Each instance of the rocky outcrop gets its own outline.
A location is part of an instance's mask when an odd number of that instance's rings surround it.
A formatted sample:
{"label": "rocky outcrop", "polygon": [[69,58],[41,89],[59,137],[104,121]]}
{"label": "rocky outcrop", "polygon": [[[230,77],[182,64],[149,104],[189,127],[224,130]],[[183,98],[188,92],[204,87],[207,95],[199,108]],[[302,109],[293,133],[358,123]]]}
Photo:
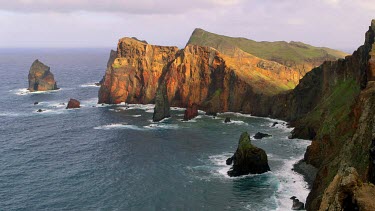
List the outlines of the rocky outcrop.
{"label": "rocky outcrop", "polygon": [[165,118],[171,117],[170,116],[170,108],[168,100],[166,84],[162,84],[159,88],[156,95],[155,106],[153,116],[153,121],[156,122],[163,120]]}
{"label": "rocky outcrop", "polygon": [[78,100],[74,99],[71,98],[68,103],[66,107],[66,109],[73,109],[80,108],[80,102]]}
{"label": "rocky outcrop", "polygon": [[[358,202],[353,204],[348,203],[355,197],[356,190],[362,187],[350,185],[341,190],[342,183],[340,178],[349,167],[354,169],[362,183],[371,182],[371,143],[375,136],[374,128],[375,116],[375,81],[373,81],[373,57],[375,50],[374,44],[375,26],[375,21],[373,21],[366,35],[365,43],[351,55],[337,61],[329,61],[314,69],[305,75],[295,89],[266,99],[261,103],[265,109],[256,111],[253,115],[268,115],[290,121],[295,128],[293,132],[293,137],[313,139],[306,152],[304,161],[319,169],[306,202],[306,210],[337,210],[346,206],[352,207],[359,206]],[[348,200],[340,198],[343,192],[351,194],[344,195]]]}
{"label": "rocky outcrop", "polygon": [[262,139],[266,137],[270,137],[273,136],[265,133],[257,132],[254,136],[255,139]]}
{"label": "rocky outcrop", "polygon": [[122,102],[131,103],[154,103],[157,88],[161,82],[167,84],[168,98],[171,106],[187,107],[195,103],[201,109],[211,113],[230,111],[242,111],[246,113],[250,113],[263,107],[258,107],[265,97],[292,89],[299,80],[298,71],[293,70],[278,63],[261,59],[238,49],[231,55],[222,54],[214,48],[190,45],[181,50],[174,47],[166,47],[151,45],[129,38],[124,38],[119,41],[116,57],[112,52],[102,85],[99,91],[99,103],[118,103]]}
{"label": "rocky outcrop", "polygon": [[49,67],[45,65],[41,62],[39,60],[35,60],[31,66],[30,69],[28,77],[28,82],[29,84],[28,89],[30,92],[39,91],[58,90],[57,85],[55,79],[54,81],[54,76],[51,72]]}
{"label": "rocky outcrop", "polygon": [[130,38],[123,38],[119,40],[117,51],[111,51],[110,57],[108,63],[107,68],[99,93],[99,103],[117,104],[122,102],[131,103],[139,103],[146,104],[155,102],[156,90],[158,89],[160,76],[161,76],[168,63],[173,60],[178,49],[177,47],[169,47],[150,45],[144,42]]}
{"label": "rocky outcrop", "polygon": [[232,158],[229,158],[226,162],[229,166],[233,161],[233,166],[230,171],[227,172],[229,176],[233,177],[250,174],[260,174],[271,170],[270,169],[268,163],[267,155],[264,150],[252,145],[249,134],[247,132],[243,132],[240,137],[238,147],[235,153]]}
{"label": "rocky outcrop", "polygon": [[187,107],[184,113],[184,120],[187,121],[192,119],[196,117],[197,115],[198,117],[198,105],[194,103],[195,104],[191,104],[193,105]]}

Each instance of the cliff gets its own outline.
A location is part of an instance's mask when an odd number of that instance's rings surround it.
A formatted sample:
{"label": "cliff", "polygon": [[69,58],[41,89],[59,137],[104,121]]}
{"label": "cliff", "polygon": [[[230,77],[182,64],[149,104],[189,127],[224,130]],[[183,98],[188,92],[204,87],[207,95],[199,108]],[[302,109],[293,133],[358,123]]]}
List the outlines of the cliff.
{"label": "cliff", "polygon": [[28,89],[30,92],[39,91],[55,90],[58,89],[57,86],[55,79],[54,81],[54,76],[51,72],[49,67],[45,65],[41,62],[39,60],[35,60],[31,66],[29,72],[28,78],[28,82],[29,84]]}
{"label": "cliff", "polygon": [[164,69],[168,63],[173,60],[178,49],[177,47],[168,47],[149,45],[145,42],[130,38],[123,38],[119,40],[117,52],[112,50],[108,63],[106,72],[99,91],[99,103],[104,103],[117,104],[121,102],[146,104],[155,102],[155,97],[156,91],[159,85],[159,79]]}
{"label": "cliff", "polygon": [[[375,61],[373,56],[375,52],[374,38],[375,32],[375,19],[366,34],[365,44],[350,56],[336,61],[328,61],[306,74],[294,90],[266,99],[264,105],[270,116],[284,119],[290,121],[296,127],[293,133],[294,137],[311,138],[312,142],[305,154],[305,161],[319,169],[311,191],[308,197],[306,206],[308,210],[339,210],[351,207],[362,207],[362,210],[368,210],[369,201],[361,198],[366,191],[372,190],[368,183],[374,182],[373,165],[370,150],[372,142],[375,138],[374,122],[375,118]],[[346,177],[351,178],[353,182],[348,185]],[[254,115],[265,115],[265,113],[259,112]],[[370,191],[369,194],[374,194]]]}
{"label": "cliff", "polygon": [[348,55],[343,52],[336,50],[323,47],[316,47],[300,42],[284,42],[286,41],[268,42],[264,41],[260,42],[244,38],[238,38],[225,36],[216,34],[197,28],[192,34],[187,44],[188,45],[196,45],[212,47],[224,54],[233,56],[238,49],[255,56],[269,61],[273,61],[295,70],[299,73],[299,79],[301,78],[309,71],[313,68],[320,65],[325,61],[331,60],[332,61],[343,58]]}
{"label": "cliff", "polygon": [[249,112],[253,109],[252,101],[268,96],[273,95],[292,89],[299,82],[299,72],[275,62],[264,60],[249,54],[239,49],[232,55],[224,55],[214,48],[190,45],[179,51],[176,47],[167,47],[151,45],[131,38],[124,38],[119,41],[117,52],[112,51],[99,93],[99,103],[107,103],[116,104],[121,102],[134,103],[154,103],[156,91],[161,82],[166,82],[168,98],[172,106],[186,107],[191,104],[196,103],[200,109],[216,112],[227,111],[240,111],[245,110]]}

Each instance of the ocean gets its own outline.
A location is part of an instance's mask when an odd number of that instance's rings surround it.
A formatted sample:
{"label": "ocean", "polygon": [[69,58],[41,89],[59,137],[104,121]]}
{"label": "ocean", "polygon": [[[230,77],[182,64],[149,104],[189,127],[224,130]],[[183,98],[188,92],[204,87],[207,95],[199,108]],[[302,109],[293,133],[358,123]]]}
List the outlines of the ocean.
{"label": "ocean", "polygon": [[[172,117],[159,123],[152,123],[153,105],[98,105],[98,88],[94,83],[99,81],[104,74],[110,49],[1,49],[0,54],[0,73],[2,77],[0,87],[0,210],[255,210],[291,210],[292,202],[289,198],[294,195],[304,202],[309,192],[308,186],[303,177],[292,170],[294,163],[303,158],[304,152],[311,141],[296,139],[291,140],[287,138],[291,131],[283,121],[256,117],[235,113],[222,113],[215,118],[207,116],[202,111],[197,118],[187,122],[182,121],[184,110],[180,108],[172,108]],[[267,153],[271,172],[234,178],[230,178],[226,174],[230,167],[225,165],[225,160],[232,155],[236,149],[240,135],[246,131],[253,135],[257,132],[272,133],[272,137],[252,141],[255,145],[264,149]],[[50,67],[60,90],[55,91],[30,93],[26,90],[28,84],[27,80],[29,68],[36,58]],[[78,99],[81,103],[81,109],[66,110],[65,106],[70,98]],[[224,124],[225,117],[231,117],[232,123]],[[280,123],[274,127],[271,125],[276,121]],[[39,109],[46,110],[41,113],[35,112]]]}

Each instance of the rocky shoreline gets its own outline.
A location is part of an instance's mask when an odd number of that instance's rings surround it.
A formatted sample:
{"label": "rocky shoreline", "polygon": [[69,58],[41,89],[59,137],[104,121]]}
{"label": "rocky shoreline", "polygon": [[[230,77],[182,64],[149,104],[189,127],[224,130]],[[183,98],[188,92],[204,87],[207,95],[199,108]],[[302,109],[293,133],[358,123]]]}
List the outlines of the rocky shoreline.
{"label": "rocky shoreline", "polygon": [[306,163],[304,160],[301,160],[299,161],[293,165],[293,169],[292,170],[302,175],[307,183],[308,184],[308,188],[311,190],[314,180],[315,180],[318,169],[311,165]]}

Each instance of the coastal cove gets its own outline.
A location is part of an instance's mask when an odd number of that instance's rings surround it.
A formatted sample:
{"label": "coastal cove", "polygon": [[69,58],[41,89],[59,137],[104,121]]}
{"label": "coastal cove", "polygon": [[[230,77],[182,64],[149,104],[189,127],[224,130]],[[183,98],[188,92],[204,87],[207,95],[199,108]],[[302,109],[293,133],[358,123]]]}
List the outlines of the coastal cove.
{"label": "coastal cove", "polygon": [[[238,113],[219,113],[216,119],[199,112],[199,116],[187,122],[180,121],[184,116],[183,109],[172,107],[170,118],[158,123],[151,122],[153,110],[153,105],[130,104],[108,105],[97,104],[98,87],[94,83],[100,80],[108,58],[108,49],[83,50],[22,50],[11,52],[0,52],[0,72],[7,80],[1,84],[1,100],[3,104],[0,109],[1,140],[0,159],[2,164],[0,174],[0,207],[6,210],[23,209],[133,209],[137,210],[160,209],[203,209],[208,210],[223,209],[250,210],[289,210],[292,204],[289,198],[295,195],[304,202],[309,192],[308,185],[301,175],[292,170],[294,164],[302,158],[310,141],[298,139],[288,139],[292,128],[286,128],[286,122],[267,118],[260,118]],[[229,178],[226,174],[230,167],[225,165],[225,161],[236,149],[239,137],[245,130],[252,136],[258,132],[265,132],[273,136],[251,142],[257,146],[262,148],[267,152],[271,172],[263,174]],[[30,93],[25,90],[27,86],[27,71],[36,57],[50,66],[60,89],[55,91]],[[81,101],[81,109],[66,110],[65,105],[71,97]],[[231,123],[224,123],[225,117],[230,117]],[[45,112],[37,113],[37,109],[44,109]],[[280,123],[272,128],[275,121]]]}

